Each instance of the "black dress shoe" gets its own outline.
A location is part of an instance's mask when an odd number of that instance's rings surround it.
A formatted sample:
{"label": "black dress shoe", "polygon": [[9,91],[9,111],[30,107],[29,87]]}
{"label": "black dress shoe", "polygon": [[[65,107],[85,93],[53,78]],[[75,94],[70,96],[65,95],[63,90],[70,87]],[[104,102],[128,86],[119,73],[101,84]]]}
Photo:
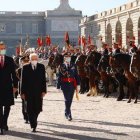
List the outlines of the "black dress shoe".
{"label": "black dress shoe", "polygon": [[36,132],[36,128],[32,128],[34,129],[31,131],[35,133]]}
{"label": "black dress shoe", "polygon": [[7,125],[2,128],[6,131],[10,130],[9,129]]}
{"label": "black dress shoe", "polygon": [[30,122],[27,120],[24,122],[27,124]]}
{"label": "black dress shoe", "polygon": [[1,130],[0,134],[3,135],[4,133],[3,134],[3,129],[1,127],[0,132]]}
{"label": "black dress shoe", "polygon": [[68,116],[65,112],[65,118],[68,119]]}
{"label": "black dress shoe", "polygon": [[68,117],[68,121],[72,121],[72,117]]}

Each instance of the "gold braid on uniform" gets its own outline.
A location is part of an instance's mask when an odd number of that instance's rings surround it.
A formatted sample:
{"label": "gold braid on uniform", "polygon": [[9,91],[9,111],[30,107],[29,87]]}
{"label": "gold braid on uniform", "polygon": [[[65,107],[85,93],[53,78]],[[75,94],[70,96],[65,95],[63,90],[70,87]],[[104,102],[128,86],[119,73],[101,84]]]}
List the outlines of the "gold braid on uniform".
{"label": "gold braid on uniform", "polygon": [[63,76],[70,77],[70,74],[69,76],[68,71],[64,72],[63,73],[64,69],[60,66],[60,69],[59,69]]}

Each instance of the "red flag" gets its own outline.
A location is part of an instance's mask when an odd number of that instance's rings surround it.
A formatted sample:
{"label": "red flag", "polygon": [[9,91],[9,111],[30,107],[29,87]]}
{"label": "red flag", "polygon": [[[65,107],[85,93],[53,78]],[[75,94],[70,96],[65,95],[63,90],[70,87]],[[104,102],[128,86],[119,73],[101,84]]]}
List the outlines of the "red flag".
{"label": "red flag", "polygon": [[78,45],[81,46],[81,37],[79,35],[78,40]]}
{"label": "red flag", "polygon": [[71,44],[70,43],[69,39],[69,35],[67,31],[65,34],[65,38],[64,39],[67,45]]}
{"label": "red flag", "polygon": [[91,45],[91,38],[89,34],[88,39],[88,45]]}
{"label": "red flag", "polygon": [[38,47],[44,46],[43,45],[43,39],[40,37],[38,37],[37,41]]}
{"label": "red flag", "polygon": [[84,48],[86,45],[86,39],[83,35],[82,40],[82,44]]}
{"label": "red flag", "polygon": [[46,45],[49,46],[51,45],[51,39],[49,35],[46,37]]}
{"label": "red flag", "polygon": [[122,43],[122,39],[123,38],[119,37],[119,44],[121,47]]}
{"label": "red flag", "polygon": [[20,55],[20,47],[16,47],[16,56]]}

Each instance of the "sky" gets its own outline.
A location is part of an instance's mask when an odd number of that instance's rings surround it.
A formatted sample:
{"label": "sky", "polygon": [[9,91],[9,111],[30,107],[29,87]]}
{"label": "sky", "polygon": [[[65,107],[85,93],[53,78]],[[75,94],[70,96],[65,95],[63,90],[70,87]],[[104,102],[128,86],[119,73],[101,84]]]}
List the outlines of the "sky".
{"label": "sky", "polygon": [[[0,0],[0,11],[41,11],[52,10],[58,7],[59,5],[60,0]],[[124,4],[132,0],[69,0],[70,6],[75,9],[77,10],[81,10],[83,12],[83,16],[84,15],[90,16],[96,13],[111,9],[112,8],[114,8]]]}

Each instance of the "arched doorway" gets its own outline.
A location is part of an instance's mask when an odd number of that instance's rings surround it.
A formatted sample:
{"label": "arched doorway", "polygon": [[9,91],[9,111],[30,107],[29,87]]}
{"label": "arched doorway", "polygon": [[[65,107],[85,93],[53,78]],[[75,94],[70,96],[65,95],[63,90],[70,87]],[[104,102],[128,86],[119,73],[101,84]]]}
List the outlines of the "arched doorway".
{"label": "arched doorway", "polygon": [[132,18],[128,18],[126,25],[126,45],[129,45],[129,40],[133,39],[134,35],[133,34],[133,23],[131,19]]}
{"label": "arched doorway", "polygon": [[140,19],[139,17],[138,26],[138,44],[140,44]]}
{"label": "arched doorway", "polygon": [[115,41],[118,42],[119,46],[122,46],[122,26],[120,21],[117,21],[116,26],[116,34]]}
{"label": "arched doorway", "polygon": [[112,28],[110,22],[107,26],[107,44],[110,46],[108,47],[112,47]]}

